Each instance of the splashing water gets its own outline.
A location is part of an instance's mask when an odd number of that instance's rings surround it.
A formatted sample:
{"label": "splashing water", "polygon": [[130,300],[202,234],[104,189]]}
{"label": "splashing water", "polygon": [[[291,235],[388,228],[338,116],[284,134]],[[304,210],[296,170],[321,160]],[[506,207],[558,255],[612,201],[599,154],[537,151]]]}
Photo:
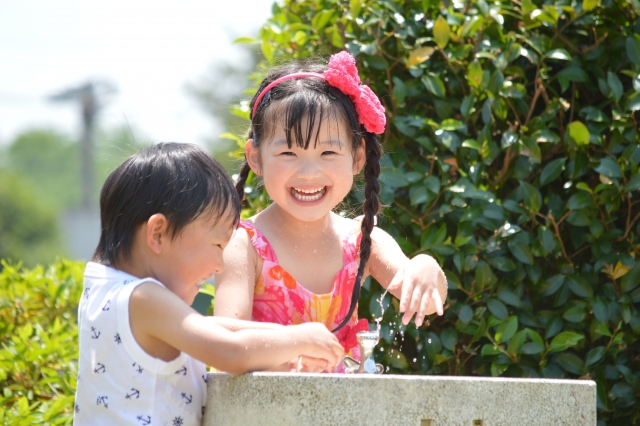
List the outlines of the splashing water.
{"label": "splashing water", "polygon": [[383,304],[384,298],[388,292],[388,290],[385,290],[384,292],[378,300],[378,301],[380,305],[381,311],[380,317],[379,317],[375,319],[377,331],[380,336],[381,328],[381,323],[384,313],[385,308],[384,308]]}

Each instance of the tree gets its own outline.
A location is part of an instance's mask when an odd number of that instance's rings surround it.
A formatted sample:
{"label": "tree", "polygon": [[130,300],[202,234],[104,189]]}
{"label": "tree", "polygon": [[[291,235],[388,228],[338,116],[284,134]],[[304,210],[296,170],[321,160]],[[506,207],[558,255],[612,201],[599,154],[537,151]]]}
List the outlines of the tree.
{"label": "tree", "polygon": [[28,266],[50,262],[58,255],[62,254],[62,248],[59,240],[56,211],[38,198],[36,194],[25,180],[19,177],[0,170],[0,259],[10,260],[14,262],[22,261]]}
{"label": "tree", "polygon": [[[259,50],[256,44],[240,43],[238,51],[241,55],[241,59],[237,63],[225,62],[216,62],[207,75],[197,82],[187,85],[187,91],[214,120],[218,125],[229,131],[219,136],[209,139],[208,144],[216,159],[231,173],[237,168],[237,161],[228,154],[234,151],[238,142],[242,142],[248,128],[245,116],[246,104],[238,104],[251,88],[248,78],[256,66],[259,60]],[[246,38],[240,38],[240,42],[246,41]],[[239,139],[233,135],[242,135]],[[229,108],[230,104],[235,106]]]}
{"label": "tree", "polygon": [[[273,15],[262,28],[259,41],[268,64],[286,58],[323,57],[345,48],[358,58],[362,79],[380,96],[387,110],[386,151],[382,173],[382,200],[389,206],[378,223],[397,239],[407,254],[430,253],[443,265],[450,285],[446,314],[419,328],[400,328],[396,304],[380,300],[383,291],[375,281],[365,284],[359,307],[360,316],[378,316],[385,305],[380,360],[396,373],[588,378],[596,379],[599,420],[620,426],[640,422],[640,306],[640,152],[638,126],[640,103],[640,3],[619,0],[454,2],[402,1],[288,0],[273,9]],[[252,192],[251,206],[259,209],[266,199],[260,191]]]}

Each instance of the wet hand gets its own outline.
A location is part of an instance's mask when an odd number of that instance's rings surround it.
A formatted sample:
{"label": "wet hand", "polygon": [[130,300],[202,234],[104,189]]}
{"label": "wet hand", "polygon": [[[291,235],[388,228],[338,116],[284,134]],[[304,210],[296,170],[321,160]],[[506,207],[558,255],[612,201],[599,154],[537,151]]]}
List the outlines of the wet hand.
{"label": "wet hand", "polygon": [[389,291],[401,289],[400,312],[404,314],[402,318],[402,324],[407,325],[416,313],[415,325],[419,327],[423,324],[425,316],[436,312],[440,317],[444,313],[443,300],[446,299],[447,283],[444,273],[434,258],[426,255],[418,255],[412,259],[402,268],[397,272],[388,287]]}
{"label": "wet hand", "polygon": [[298,335],[297,340],[305,343],[303,352],[300,354],[304,356],[304,359],[308,358],[322,359],[326,361],[325,370],[330,371],[334,370],[340,363],[344,356],[344,349],[334,334],[329,331],[325,325],[321,323],[312,322],[294,326]]}
{"label": "wet hand", "polygon": [[289,362],[289,372],[298,372],[321,373],[324,371],[328,371],[327,365],[327,361],[321,358],[316,358],[308,356],[300,355],[299,357]]}

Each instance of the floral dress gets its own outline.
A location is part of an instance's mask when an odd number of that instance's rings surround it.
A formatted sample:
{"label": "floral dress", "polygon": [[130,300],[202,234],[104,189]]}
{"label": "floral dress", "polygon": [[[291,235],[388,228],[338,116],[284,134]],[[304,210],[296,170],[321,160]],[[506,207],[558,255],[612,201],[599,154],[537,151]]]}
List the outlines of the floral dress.
{"label": "floral dress", "polygon": [[[349,310],[353,288],[359,264],[358,259],[359,242],[361,237],[359,221],[353,221],[354,226],[343,238],[343,267],[335,276],[331,293],[315,294],[301,285],[285,270],[278,263],[276,255],[266,238],[250,223],[241,221],[239,226],[246,230],[257,253],[263,260],[263,265],[254,289],[252,320],[262,322],[271,322],[284,325],[299,324],[307,322],[320,322],[325,324],[329,330],[333,330],[342,321]],[[348,355],[360,361],[360,353],[355,334],[360,331],[368,331],[368,322],[365,318],[358,321],[356,309],[347,324],[335,333]],[[342,363],[335,372],[345,372]]]}

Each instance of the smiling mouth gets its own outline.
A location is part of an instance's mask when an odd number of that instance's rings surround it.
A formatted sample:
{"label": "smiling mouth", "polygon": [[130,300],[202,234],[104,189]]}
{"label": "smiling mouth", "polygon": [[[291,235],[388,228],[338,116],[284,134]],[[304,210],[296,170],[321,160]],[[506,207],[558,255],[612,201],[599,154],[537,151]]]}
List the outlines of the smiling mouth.
{"label": "smiling mouth", "polygon": [[309,202],[316,201],[323,197],[326,192],[326,187],[321,187],[319,188],[311,189],[291,188],[291,193],[294,198],[299,201],[305,202]]}

